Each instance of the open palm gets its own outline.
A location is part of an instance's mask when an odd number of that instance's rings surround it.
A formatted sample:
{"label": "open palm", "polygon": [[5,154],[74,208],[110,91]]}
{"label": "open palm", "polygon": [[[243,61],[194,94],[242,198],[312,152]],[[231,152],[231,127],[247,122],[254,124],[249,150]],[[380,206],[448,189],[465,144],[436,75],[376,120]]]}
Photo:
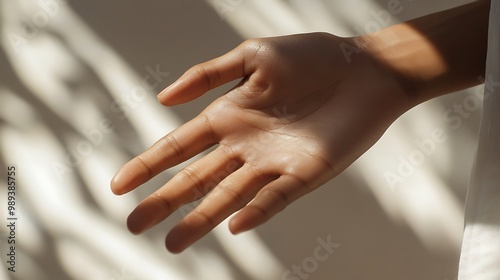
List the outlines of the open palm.
{"label": "open palm", "polygon": [[161,139],[146,151],[123,166],[112,181],[112,190],[117,194],[123,194],[134,189],[166,169],[176,165],[215,145],[216,149],[197,161],[187,166],[154,193],[141,202],[128,218],[128,227],[134,233],[139,233],[160,222],[180,207],[208,194],[199,205],[171,230],[165,243],[171,252],[180,252],[200,238],[233,213],[239,211],[230,221],[230,229],[234,234],[250,229],[266,221],[296,199],[317,188],[341,172],[377,141],[390,124],[410,106],[402,81],[381,63],[361,51],[348,61],[338,44],[351,40],[320,33],[272,38],[250,40],[223,56],[193,67],[158,96],[163,105],[174,105],[189,101],[220,85],[239,78],[243,78],[237,86],[211,104],[196,117]]}

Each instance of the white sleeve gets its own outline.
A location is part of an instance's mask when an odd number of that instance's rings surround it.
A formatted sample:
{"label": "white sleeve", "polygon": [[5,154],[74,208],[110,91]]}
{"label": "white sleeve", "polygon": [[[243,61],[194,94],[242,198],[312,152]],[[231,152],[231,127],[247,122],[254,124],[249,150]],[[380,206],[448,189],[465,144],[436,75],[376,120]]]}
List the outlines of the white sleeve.
{"label": "white sleeve", "polygon": [[483,102],[483,113],[480,127],[478,148],[475,163],[467,196],[465,223],[465,229],[460,260],[459,279],[472,279],[476,280],[491,279],[500,279],[500,0],[492,0],[491,4],[486,72],[486,79]]}

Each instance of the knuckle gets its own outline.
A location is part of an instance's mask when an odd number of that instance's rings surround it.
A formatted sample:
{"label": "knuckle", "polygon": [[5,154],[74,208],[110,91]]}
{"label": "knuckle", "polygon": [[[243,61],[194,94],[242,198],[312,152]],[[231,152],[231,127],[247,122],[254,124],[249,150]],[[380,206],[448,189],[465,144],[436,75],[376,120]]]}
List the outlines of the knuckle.
{"label": "knuckle", "polygon": [[169,134],[162,138],[162,141],[173,150],[177,158],[182,160],[184,157],[184,152],[182,147],[179,143],[176,138],[173,134]]}
{"label": "knuckle", "polygon": [[180,176],[181,176],[192,182],[194,189],[195,194],[195,198],[203,197],[205,195],[205,191],[203,187],[201,186],[203,185],[201,180],[198,176],[196,171],[193,166],[190,166],[186,167],[180,171],[179,172]]}
{"label": "knuckle", "polygon": [[220,75],[219,71],[213,71],[213,69],[210,69],[208,65],[204,64],[199,64],[195,66],[190,70],[197,74],[199,78],[200,79],[204,81],[207,87],[206,90],[208,90],[213,89],[220,80]]}
{"label": "knuckle", "polygon": [[210,136],[213,143],[217,143],[220,142],[220,138],[217,134],[212,123],[212,121],[208,115],[202,113],[199,117],[202,118],[208,131],[209,136]]}
{"label": "knuckle", "polygon": [[245,200],[243,196],[241,194],[234,190],[232,186],[230,185],[224,184],[220,184],[219,187],[220,190],[226,194],[232,197],[232,200],[236,202],[239,205],[243,205],[245,204]]}
{"label": "knuckle", "polygon": [[271,188],[264,191],[263,196],[267,196],[271,198],[272,201],[274,206],[277,206],[277,211],[280,211],[284,209],[289,203],[289,199],[287,194],[282,191],[278,189],[272,188]]}
{"label": "knuckle", "polygon": [[262,38],[252,38],[244,41],[240,46],[245,49],[248,50],[254,50],[257,48],[258,50],[258,48],[266,43],[266,40]]}
{"label": "knuckle", "polygon": [[159,202],[164,208],[167,212],[171,212],[174,210],[174,206],[172,204],[168,199],[161,195],[161,193],[157,192],[150,197],[153,199]]}
{"label": "knuckle", "polygon": [[266,220],[270,219],[273,215],[267,210],[259,205],[248,204],[245,208],[249,209],[253,209],[257,211],[264,220]]}
{"label": "knuckle", "polygon": [[145,170],[148,177],[149,177],[155,174],[154,173],[150,166],[148,165],[146,160],[144,159],[143,159],[142,155],[140,155],[136,157],[137,162],[144,167],[144,171]]}
{"label": "knuckle", "polygon": [[266,173],[260,168],[254,164],[248,163],[247,161],[248,170],[258,178],[262,180],[267,180],[273,179],[269,177],[271,176],[266,176]]}
{"label": "knuckle", "polygon": [[222,154],[223,154],[227,161],[230,162],[234,161],[236,159],[236,155],[233,149],[229,146],[224,144],[220,144],[218,148]]}
{"label": "knuckle", "polygon": [[255,59],[268,58],[272,55],[279,53],[282,50],[281,45],[279,40],[271,40],[264,38],[256,38],[254,39],[249,39],[245,41],[242,45],[246,52],[250,55]]}
{"label": "knuckle", "polygon": [[212,228],[216,226],[216,223],[213,218],[212,218],[199,209],[195,208],[190,214],[187,218],[186,216],[187,219],[194,217],[201,219],[203,221],[207,224]]}

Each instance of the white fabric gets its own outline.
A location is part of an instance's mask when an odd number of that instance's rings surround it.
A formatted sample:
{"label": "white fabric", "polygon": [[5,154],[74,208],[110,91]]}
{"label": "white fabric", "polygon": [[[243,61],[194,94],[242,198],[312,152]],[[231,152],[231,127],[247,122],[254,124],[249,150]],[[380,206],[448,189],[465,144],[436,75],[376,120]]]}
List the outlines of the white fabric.
{"label": "white fabric", "polygon": [[483,113],[480,130],[478,150],[474,169],[467,197],[465,228],[459,272],[459,279],[463,280],[468,279],[480,280],[487,279],[500,279],[500,95],[500,89],[499,85],[500,79],[500,0],[491,0],[489,36]]}

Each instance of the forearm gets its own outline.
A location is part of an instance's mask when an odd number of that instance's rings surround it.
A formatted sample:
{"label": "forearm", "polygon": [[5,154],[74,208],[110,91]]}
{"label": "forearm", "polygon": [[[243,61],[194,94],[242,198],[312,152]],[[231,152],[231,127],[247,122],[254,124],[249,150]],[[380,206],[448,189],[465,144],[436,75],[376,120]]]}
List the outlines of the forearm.
{"label": "forearm", "polygon": [[480,1],[463,6],[423,17],[387,28],[375,34],[368,34],[359,38],[366,46],[365,50],[373,57],[380,61],[399,76],[405,85],[409,87],[412,95],[412,103],[417,104],[437,96],[445,94],[476,85],[480,83],[479,77],[484,75],[487,45],[489,6],[491,1]]}

